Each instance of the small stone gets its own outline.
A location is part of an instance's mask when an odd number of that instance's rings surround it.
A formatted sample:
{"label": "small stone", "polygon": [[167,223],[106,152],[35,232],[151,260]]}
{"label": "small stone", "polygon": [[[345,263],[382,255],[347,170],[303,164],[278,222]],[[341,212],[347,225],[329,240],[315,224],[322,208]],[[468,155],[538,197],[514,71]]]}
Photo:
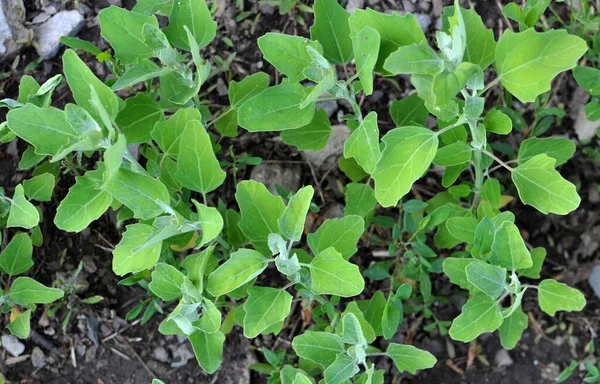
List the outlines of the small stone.
{"label": "small stone", "polygon": [[48,59],[53,57],[57,54],[61,44],[60,37],[65,36],[75,36],[84,25],[84,17],[76,10],[59,12],[43,24],[35,29],[35,35],[37,38],[38,47],[36,49],[39,56]]}
{"label": "small stone", "polygon": [[343,205],[339,203],[335,203],[328,208],[323,212],[323,220],[330,219],[340,218],[344,217],[344,205]]}
{"label": "small stone", "polygon": [[217,85],[216,88],[218,95],[222,97],[228,95],[228,89],[225,83],[221,77],[219,77],[217,81]]}
{"label": "small stone", "polygon": [[122,7],[122,0],[107,0],[107,2],[111,5],[116,5],[114,6]]}
{"label": "small stone", "polygon": [[494,357],[494,361],[495,365],[500,367],[505,366],[510,366],[513,364],[513,360],[510,355],[508,351],[504,349],[500,349],[495,355]]}
{"label": "small stone", "polygon": [[13,335],[6,334],[1,336],[2,345],[7,352],[11,355],[15,357],[19,356],[23,353],[25,349],[25,345],[19,341],[17,337]]}
{"label": "small stone", "polygon": [[284,167],[283,165],[276,163],[262,163],[251,170],[250,179],[251,179],[264,184],[271,193],[276,193],[275,184],[279,184],[281,186],[287,191],[297,191],[300,186],[300,169],[297,167]]}
{"label": "small stone", "polygon": [[24,27],[23,23],[25,19],[25,7],[22,0],[0,0],[0,59],[14,56],[20,49],[21,45],[17,41],[21,39],[27,39],[30,31]]}
{"label": "small stone", "polygon": [[32,24],[40,24],[48,20],[51,16],[50,14],[44,12],[35,16],[32,21]]}
{"label": "small stone", "polygon": [[327,101],[323,101],[317,102],[316,107],[317,110],[322,109],[327,113],[328,117],[330,117],[339,109],[338,104],[336,100],[325,100]]}
{"label": "small stone", "polygon": [[351,14],[352,14],[358,9],[362,9],[364,6],[364,0],[349,0],[346,6],[346,10]]}
{"label": "small stone", "polygon": [[317,170],[322,174],[326,172],[330,169],[336,166],[343,153],[345,143],[351,133],[347,126],[343,125],[332,126],[332,133],[326,146],[323,150],[316,152],[308,150],[301,153],[307,161]]}
{"label": "small stone", "polygon": [[584,109],[585,105],[580,105],[574,125],[574,129],[580,141],[584,141],[593,138],[596,134],[597,130],[600,126],[600,121],[591,121],[588,119]]}
{"label": "small stone", "polygon": [[45,366],[46,364],[46,360],[44,352],[38,347],[37,346],[32,349],[31,358],[32,365],[36,368],[41,368]]}
{"label": "small stone", "polygon": [[98,348],[96,346],[92,345],[91,347],[87,348],[85,355],[85,361],[86,363],[90,363],[96,360],[97,352]]}
{"label": "small stone", "polygon": [[187,344],[181,344],[177,349],[173,351],[173,360],[174,360],[171,364],[171,368],[177,368],[186,365],[191,358],[192,360],[195,356],[189,349]]}
{"label": "small stone", "polygon": [[600,298],[600,265],[595,265],[588,279],[588,281],[593,290],[596,295],[596,296]]}
{"label": "small stone", "polygon": [[83,268],[89,273],[94,273],[97,271],[97,267],[92,257],[88,255],[87,255],[82,258]]}
{"label": "small stone", "polygon": [[423,31],[423,32],[427,32],[428,31],[431,24],[431,18],[429,15],[420,13],[415,13],[414,16],[417,22]]}
{"label": "small stone", "polygon": [[152,355],[154,359],[158,361],[163,363],[167,363],[170,361],[169,356],[167,350],[163,347],[158,347],[153,350],[153,354]]}

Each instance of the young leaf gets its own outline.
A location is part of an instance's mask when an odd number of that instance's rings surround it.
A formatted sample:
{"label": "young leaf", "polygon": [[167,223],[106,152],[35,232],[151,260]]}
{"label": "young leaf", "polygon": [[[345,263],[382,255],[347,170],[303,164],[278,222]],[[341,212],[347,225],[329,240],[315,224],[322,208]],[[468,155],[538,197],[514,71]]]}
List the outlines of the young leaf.
{"label": "young leaf", "polygon": [[444,69],[445,63],[429,45],[425,44],[417,44],[401,47],[390,55],[384,63],[384,69],[393,74],[412,74],[435,75],[439,73]]}
{"label": "young leaf", "polygon": [[425,106],[424,100],[420,98],[417,93],[412,93],[412,94],[400,100],[395,100],[393,101],[389,111],[392,119],[396,125],[396,127],[400,127],[414,125],[425,125],[429,112]]}
{"label": "young leaf", "polygon": [[[258,45],[266,60],[270,63],[280,72],[288,77],[291,82],[298,82],[306,78],[304,71],[313,65],[313,59],[307,50],[309,46],[322,53],[322,46],[317,42],[311,41],[303,37],[276,33],[267,33],[258,39]],[[263,90],[268,88],[264,86]]]}
{"label": "young leaf", "polygon": [[254,279],[257,276],[267,267],[268,263],[264,256],[259,252],[249,249],[241,249],[231,254],[230,258],[223,264],[209,275],[208,283],[206,289],[214,296],[220,296],[230,292]]}
{"label": "young leaf", "polygon": [[195,200],[192,200],[196,208],[197,213],[193,217],[201,226],[202,232],[201,239],[196,241],[197,248],[204,246],[217,237],[221,232],[223,228],[223,218],[216,207],[208,207],[199,203]]}
{"label": "young leaf", "polygon": [[493,265],[485,263],[471,263],[466,266],[465,270],[468,282],[472,284],[476,288],[487,295],[492,299],[496,299],[501,295],[505,288],[506,282],[506,269]]}
{"label": "young leaf", "polygon": [[208,333],[201,330],[197,330],[189,335],[189,340],[199,365],[205,371],[210,374],[214,373],[218,368],[221,365],[223,352],[223,344],[225,340],[225,336],[222,332]]}
{"label": "young leaf", "polygon": [[314,114],[312,122],[302,127],[296,129],[284,130],[281,134],[281,139],[285,144],[296,146],[301,151],[306,150],[319,151],[325,148],[332,132],[331,123],[325,109],[320,109]]}
{"label": "young leaf", "polygon": [[445,146],[438,149],[434,158],[433,161],[434,164],[442,166],[452,166],[461,164],[467,162],[471,159],[473,151],[473,147],[465,142],[463,141],[457,141],[453,143]]}
{"label": "young leaf", "polygon": [[163,31],[173,45],[184,50],[190,50],[187,33],[183,27],[187,26],[197,42],[199,48],[203,48],[210,44],[216,35],[217,23],[211,19],[211,14],[204,0],[179,0],[173,4],[169,19],[169,24]]}
{"label": "young leaf", "polygon": [[555,159],[556,161],[555,166],[558,166],[567,162],[573,155],[575,153],[576,147],[573,141],[567,138],[555,137],[540,138],[535,137],[524,140],[519,147],[518,160],[519,164],[523,164],[537,155],[544,154]]}
{"label": "young leaf", "polygon": [[23,186],[20,184],[15,187],[14,195],[11,202],[9,214],[7,222],[7,227],[19,227],[28,229],[36,226],[40,220],[40,216],[38,211],[34,205],[33,205],[25,198]]}
{"label": "young leaf", "polygon": [[506,220],[497,231],[494,236],[490,261],[494,264],[508,269],[512,271],[529,268],[532,266],[531,256],[523,239],[516,225]]}
{"label": "young leaf", "polygon": [[324,374],[326,384],[342,384],[346,382],[360,371],[359,367],[356,363],[354,359],[345,353],[338,353],[336,357],[335,361],[325,369]]}
{"label": "young leaf", "polygon": [[514,348],[520,339],[523,332],[527,327],[528,323],[528,317],[520,307],[505,319],[499,329],[501,343],[504,348],[509,350]]}
{"label": "young leaf", "polygon": [[49,288],[38,282],[28,277],[18,277],[12,284],[9,291],[9,294],[11,298],[16,304],[29,307],[34,304],[49,304],[63,297],[64,293],[62,290],[54,288]]}
{"label": "young leaf", "polygon": [[187,269],[187,276],[194,284],[201,294],[204,288],[204,277],[207,266],[213,255],[214,246],[210,246],[202,251],[201,252],[189,255],[185,258],[181,264],[181,267]]}
{"label": "young leaf", "polygon": [[375,195],[379,203],[384,207],[395,206],[401,198],[409,192],[414,182],[423,175],[430,165],[435,155],[438,144],[438,136],[428,129],[419,127],[403,127],[392,130],[382,138],[386,146],[372,176],[375,181]]}
{"label": "young leaf", "polygon": [[537,96],[550,90],[550,82],[558,73],[575,67],[579,58],[587,51],[587,46],[584,40],[574,35],[568,34],[566,30],[552,30],[540,33],[531,28],[523,32],[515,33],[509,30],[504,32],[496,47],[496,60],[494,64],[499,79],[506,89],[522,102],[534,102]]}
{"label": "young leaf", "polygon": [[[263,72],[258,72],[246,77],[240,81],[231,81],[228,92],[231,108],[238,110],[245,102],[268,88],[269,82],[269,76]],[[260,38],[259,40],[259,47],[260,45]]]}
{"label": "young leaf", "polygon": [[356,129],[352,133],[345,143],[344,148],[344,158],[354,157],[356,161],[367,173],[372,174],[377,163],[381,157],[381,153],[379,145],[379,130],[377,124],[377,112],[370,112]]}
{"label": "young leaf", "polygon": [[348,303],[345,310],[342,315],[343,316],[350,313],[354,315],[357,319],[361,326],[362,332],[367,342],[368,343],[372,343],[376,338],[376,334],[374,329],[371,325],[366,319],[363,312],[358,306],[357,301],[353,301]]}
{"label": "young leaf", "polygon": [[333,64],[346,64],[353,59],[352,41],[350,38],[350,28],[348,20],[351,15],[335,0],[316,0],[313,8],[315,17],[313,26],[310,29],[311,39],[319,41],[323,47],[323,53],[326,59]]}
{"label": "young leaf", "polygon": [[285,290],[267,287],[259,287],[255,286],[248,290],[248,298],[244,306],[245,314],[243,322],[244,330],[244,336],[248,338],[254,338],[264,331],[282,322],[289,314],[293,297]]}
{"label": "young leaf", "polygon": [[340,253],[335,248],[331,247],[318,253],[317,255],[308,266],[311,272],[311,291],[316,294],[330,294],[345,297],[355,296],[361,293],[364,288],[364,281],[358,267],[344,259]]}
{"label": "young leaf", "polygon": [[384,338],[388,340],[393,338],[397,331],[398,327],[402,320],[403,312],[393,304],[393,300],[390,294],[384,308],[381,319],[381,327]]}
{"label": "young leaf", "polygon": [[314,192],[312,186],[306,186],[301,189],[290,199],[286,208],[282,216],[278,220],[278,224],[279,232],[288,239],[292,241],[299,241],[303,233],[305,220],[307,215]]}
{"label": "young leaf", "polygon": [[221,326],[221,322],[222,318],[221,313],[218,309],[213,302],[207,299],[203,299],[202,303],[203,309],[202,308],[203,314],[197,324],[198,328],[206,332],[213,333],[217,332]]}
{"label": "young leaf", "polygon": [[512,175],[512,179],[516,186],[521,200],[525,204],[532,205],[541,212],[545,214],[552,213],[564,215],[576,209],[579,205],[581,200],[576,190],[575,186],[563,178],[558,171],[555,170],[555,164],[556,160],[544,154],[540,154],[530,159],[526,162],[513,169]]}
{"label": "young leaf", "polygon": [[192,108],[186,108],[184,109],[180,109],[166,121],[157,123],[151,132],[152,138],[157,142],[164,153],[174,158],[178,158],[181,138],[188,122],[195,120],[201,121],[202,117],[198,109]]}
{"label": "young leaf", "polygon": [[573,74],[575,79],[577,83],[589,93],[593,96],[600,96],[600,69],[590,67],[582,66],[578,66],[573,69]]}
{"label": "young leaf", "polygon": [[545,248],[538,247],[531,250],[530,255],[531,253],[532,263],[533,264],[530,268],[519,270],[518,272],[520,276],[527,277],[533,279],[539,279],[542,266],[546,256],[546,252]]}
{"label": "young leaf", "polygon": [[148,285],[148,288],[156,295],[166,302],[174,300],[182,296],[182,287],[186,278],[186,276],[176,268],[166,263],[157,263],[151,275],[151,281]]}
{"label": "young leaf", "polygon": [[55,184],[55,179],[53,175],[49,173],[44,173],[28,180],[24,180],[23,183],[24,192],[30,199],[42,202],[49,201],[51,199]]}
{"label": "young leaf", "polygon": [[161,241],[149,246],[142,247],[153,231],[153,227],[149,225],[140,223],[136,223],[127,226],[122,238],[113,251],[113,270],[117,275],[122,276],[128,273],[136,273],[153,267],[157,262],[160,256],[161,246]]}
{"label": "young leaf", "polygon": [[10,323],[6,325],[6,328],[14,335],[21,339],[27,339],[30,333],[30,325],[31,309],[29,309],[24,312],[17,315],[17,317],[13,319]]}
{"label": "young leaf", "polygon": [[324,332],[306,331],[306,332],[294,338],[292,342],[292,346],[297,355],[302,358],[307,359],[325,368],[332,364],[335,360],[337,354],[345,352],[344,344],[339,336],[335,334]]}
{"label": "young leaf", "polygon": [[347,260],[356,253],[357,249],[356,245],[360,237],[364,231],[364,220],[360,217],[355,215],[351,215],[338,219],[327,219],[316,232],[308,235],[307,240],[309,246],[313,253],[317,255],[331,247],[341,254],[344,259]]}
{"label": "young leaf", "polygon": [[346,203],[344,209],[344,213],[346,216],[351,215],[356,215],[364,218],[374,213],[377,202],[375,198],[374,191],[369,185],[360,183],[350,183],[346,185],[345,193]]}
{"label": "young leaf", "polygon": [[374,29],[366,26],[364,29],[352,37],[352,42],[354,55],[356,62],[356,70],[359,76],[360,82],[366,95],[371,95],[373,92],[373,72],[378,56],[381,41],[379,33]]}
{"label": "young leaf", "polygon": [[175,70],[173,68],[165,67],[160,67],[153,62],[147,59],[140,59],[138,63],[131,66],[117,79],[111,87],[112,91],[118,91],[127,88],[132,87],[137,84],[145,81],[166,75]]}
{"label": "young leaf", "polygon": [[345,344],[358,345],[366,345],[367,343],[364,335],[359,321],[357,317],[352,313],[346,313],[342,318],[342,339]]}
{"label": "young leaf", "polygon": [[127,144],[135,144],[147,142],[151,140],[151,131],[155,124],[165,120],[163,110],[161,106],[144,93],[139,93],[138,95],[128,98],[125,103],[125,107],[120,111],[116,118],[116,122],[120,129],[127,139]]}
{"label": "young leaf", "polygon": [[468,244],[473,244],[475,237],[475,233],[478,223],[474,217],[467,216],[465,217],[452,217],[446,221],[446,226],[450,234],[462,242],[466,242]]}
{"label": "young leaf", "polygon": [[25,233],[16,233],[9,243],[0,254],[0,270],[5,273],[11,276],[17,275],[27,271],[34,265],[32,257],[33,248],[31,238]]}
{"label": "young leaf", "polygon": [[492,332],[498,328],[502,323],[503,319],[498,305],[495,299],[492,299],[484,293],[477,293],[469,299],[462,309],[462,314],[455,318],[449,331],[449,334],[452,339],[465,342],[469,342],[473,340],[483,333],[488,332]]}
{"label": "young leaf", "polygon": [[430,353],[419,349],[413,346],[393,343],[390,343],[386,352],[386,355],[392,359],[397,369],[401,373],[406,371],[415,375],[417,370],[432,368],[438,360]]}
{"label": "young leaf", "polygon": [[538,302],[541,310],[551,316],[554,316],[557,311],[581,311],[586,304],[586,300],[583,294],[579,291],[555,280],[551,279],[545,279],[538,286]]}
{"label": "young leaf", "polygon": [[499,134],[505,135],[511,132],[513,126],[512,121],[509,116],[496,109],[495,109],[486,114],[484,121],[484,125],[487,131]]}
{"label": "young leaf", "polygon": [[177,165],[176,179],[182,183],[185,187],[203,194],[209,193],[219,187],[223,182],[226,176],[225,172],[221,168],[213,150],[209,136],[201,122],[197,120],[192,120],[187,123],[180,139],[180,146]]}
{"label": "young leaf", "polygon": [[305,375],[301,373],[297,373],[292,384],[313,384],[313,381]]}

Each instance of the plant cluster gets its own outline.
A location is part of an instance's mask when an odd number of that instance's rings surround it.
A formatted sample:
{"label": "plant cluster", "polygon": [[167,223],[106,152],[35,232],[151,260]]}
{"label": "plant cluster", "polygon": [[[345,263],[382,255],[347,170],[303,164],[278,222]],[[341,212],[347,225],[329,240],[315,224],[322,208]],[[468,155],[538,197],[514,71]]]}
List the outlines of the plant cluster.
{"label": "plant cluster", "polygon": [[[9,277],[3,298],[3,311],[12,309],[9,331],[26,338],[32,309],[60,298],[62,293],[24,277],[9,279],[32,268],[32,245],[39,246],[40,212],[31,201],[50,201],[60,171],[74,173],[76,181],[57,208],[53,224],[67,232],[80,232],[110,209],[117,211],[118,220],[127,224],[121,240],[114,249],[112,265],[122,284],[138,284],[148,289],[149,297],[128,314],[129,319],[162,311],[159,301],[176,303],[159,326],[162,334],[187,336],[201,368],[212,374],[221,364],[224,339],[238,325],[246,338],[283,331],[295,302],[309,314],[303,332],[292,339],[292,353],[263,349],[267,362],[254,367],[269,375],[269,382],[289,384],[313,383],[319,375],[325,383],[383,383],[383,371],[375,369],[374,360],[388,356],[400,372],[431,368],[437,361],[429,352],[389,341],[396,334],[405,313],[421,313],[432,325],[455,340],[469,342],[483,333],[498,331],[504,348],[515,347],[529,320],[520,306],[526,291],[536,291],[541,310],[553,317],[557,311],[580,311],[586,303],[581,292],[550,278],[536,284],[547,251],[527,246],[508,207],[514,185],[521,201],[545,214],[566,215],[581,203],[575,187],[557,171],[576,151],[572,141],[553,137],[524,139],[515,157],[503,161],[487,140],[512,132],[511,117],[486,102],[487,91],[496,85],[523,103],[541,102],[555,76],[576,66],[588,48],[585,41],[562,30],[536,31],[533,26],[546,9],[529,0],[522,10],[513,3],[511,16],[519,21],[521,32],[505,31],[498,41],[473,9],[447,7],[433,49],[412,14],[384,14],[368,9],[349,14],[334,0],[316,0],[310,38],[269,32],[257,40],[262,55],[284,78],[276,85],[262,71],[229,83],[229,106],[212,115],[203,86],[217,72],[200,52],[215,38],[217,27],[204,0],[140,0],[131,11],[112,6],[99,12],[100,32],[114,50],[110,53],[76,38],[64,38],[63,71],[75,101],[60,109],[51,106],[53,89],[62,81],[59,75],[40,85],[29,75],[21,79],[18,99],[1,101],[10,110],[0,129],[3,143],[19,138],[31,144],[21,157],[20,169],[33,169],[32,177],[16,187],[11,198],[0,194],[2,225],[20,228],[0,255],[0,269]],[[240,162],[219,161],[227,153],[219,144],[221,137],[236,138],[240,126],[249,132],[281,131],[281,141],[302,150],[323,150],[331,133],[331,122],[316,102],[326,99],[346,100],[353,112],[343,117],[351,131],[338,167],[353,181],[345,186],[345,217],[325,220],[315,232],[305,235],[305,218],[314,209],[312,185],[275,196],[258,181],[236,181]],[[408,75],[417,92],[392,104],[389,112],[396,126],[381,138],[376,111],[363,111],[357,97],[370,96],[376,87],[374,76]],[[460,314],[451,323],[437,319],[429,307],[438,299],[431,288],[431,276],[443,273],[469,297]],[[372,263],[364,272],[351,261],[364,231],[374,225],[390,229],[389,259]],[[446,189],[429,199],[408,199],[414,183],[427,173],[432,163],[445,168],[440,184]],[[115,75],[104,83],[96,77],[75,51],[90,52]],[[234,180],[236,205],[228,207],[218,196],[227,178]],[[387,288],[367,297],[363,294],[365,279],[385,281]],[[376,205],[398,211],[398,220],[376,215]],[[484,73],[491,65],[497,77],[485,84]],[[437,120],[435,130],[424,126],[430,114]],[[128,147],[139,143],[141,158],[134,157]],[[156,15],[168,16],[168,25],[161,29]],[[268,270],[269,280],[259,277]],[[254,163],[247,157],[241,165]]]}

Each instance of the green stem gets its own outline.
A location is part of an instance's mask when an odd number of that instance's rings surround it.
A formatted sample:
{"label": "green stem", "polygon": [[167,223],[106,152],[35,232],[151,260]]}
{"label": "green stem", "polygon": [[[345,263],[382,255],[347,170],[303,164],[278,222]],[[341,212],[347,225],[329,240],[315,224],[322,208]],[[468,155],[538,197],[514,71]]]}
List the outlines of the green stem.
{"label": "green stem", "polygon": [[496,78],[491,82],[486,85],[477,95],[480,96],[486,92],[489,89],[495,85],[499,82],[500,82],[500,78]]}
{"label": "green stem", "polygon": [[480,151],[493,159],[497,162],[502,166],[511,172],[513,171],[513,168],[509,166],[492,153],[486,150],[483,149]]}
{"label": "green stem", "polygon": [[230,113],[231,111],[235,111],[234,110],[233,108],[230,108],[223,112],[218,116],[212,120],[207,123],[207,127],[211,126],[223,117]]}
{"label": "green stem", "polygon": [[476,149],[473,153],[473,160],[475,171],[474,190],[473,188],[474,195],[473,202],[471,208],[472,210],[476,210],[479,204],[480,200],[480,191],[481,191],[484,179],[484,171],[482,155],[483,148],[485,148],[486,144],[485,136],[479,137],[480,136],[477,131],[477,120],[468,119],[468,123],[471,133],[471,135],[474,141],[478,141],[477,146],[480,149]]}

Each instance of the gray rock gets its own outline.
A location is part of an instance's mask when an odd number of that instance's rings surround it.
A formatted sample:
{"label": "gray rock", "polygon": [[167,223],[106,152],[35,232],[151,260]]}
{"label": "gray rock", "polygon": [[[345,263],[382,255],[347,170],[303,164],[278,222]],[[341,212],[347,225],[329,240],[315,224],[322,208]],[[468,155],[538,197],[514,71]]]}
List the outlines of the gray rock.
{"label": "gray rock", "polygon": [[415,13],[414,16],[415,17],[417,22],[423,31],[426,32],[428,31],[432,21],[430,16],[426,14],[419,13]]}
{"label": "gray rock", "polygon": [[107,0],[107,2],[111,5],[116,5],[114,6],[122,7],[122,0]]}
{"label": "gray rock", "polygon": [[600,298],[600,265],[595,265],[593,268],[592,272],[588,278],[588,282],[594,291],[595,295]]}
{"label": "gray rock", "polygon": [[58,13],[35,29],[35,33],[38,45],[36,49],[39,56],[48,59],[53,57],[57,54],[61,44],[59,39],[63,36],[75,36],[84,25],[84,17],[76,10],[69,11],[63,11]]}
{"label": "gray rock", "polygon": [[332,127],[332,133],[326,147],[322,150],[318,152],[310,151],[303,151],[302,154],[306,160],[308,162],[317,170],[321,173],[327,172],[330,169],[336,165],[343,153],[344,145],[351,132],[346,125],[336,125]]}
{"label": "gray rock", "polygon": [[36,368],[41,368],[45,366],[46,364],[46,360],[44,352],[38,347],[37,346],[32,349],[31,358],[32,365]]}
{"label": "gray rock", "polygon": [[325,100],[327,101],[323,101],[317,102],[316,106],[317,110],[320,109],[324,109],[328,116],[329,117],[330,117],[339,109],[338,104],[336,100]]}
{"label": "gray rock", "polygon": [[173,360],[174,360],[171,364],[171,368],[177,368],[183,366],[187,364],[189,360],[194,359],[195,357],[194,353],[191,352],[186,343],[177,347],[173,352]]}
{"label": "gray rock", "polygon": [[344,217],[344,205],[339,203],[335,203],[335,204],[326,209],[323,214],[323,220],[330,219],[340,218]]}
{"label": "gray rock", "polygon": [[346,6],[346,10],[351,14],[352,14],[358,9],[362,9],[364,6],[364,0],[349,0]]}
{"label": "gray rock", "polygon": [[278,184],[288,191],[297,191],[300,186],[300,169],[297,167],[284,167],[283,165],[276,163],[262,163],[252,169],[250,179],[254,180],[263,184],[268,188],[271,193],[276,193],[275,184]]}
{"label": "gray rock", "polygon": [[153,358],[158,361],[164,363],[168,363],[170,359],[167,350],[163,347],[156,347],[153,351]]}
{"label": "gray rock", "polygon": [[494,357],[494,361],[495,365],[500,367],[505,366],[509,366],[513,364],[513,360],[510,355],[508,351],[504,349],[500,349],[495,355]]}
{"label": "gray rock", "polygon": [[50,14],[43,12],[37,15],[36,15],[32,21],[32,24],[40,24],[47,21],[51,16]]}
{"label": "gray rock", "polygon": [[24,27],[23,23],[25,19],[25,8],[22,0],[0,0],[0,59],[9,58],[15,55],[20,50],[21,44],[17,43],[18,40],[25,39],[29,36],[30,31]]}
{"label": "gray rock", "polygon": [[600,226],[596,226],[586,231],[586,232],[581,235],[581,241],[582,243],[580,247],[581,251],[581,255],[585,258],[588,258],[594,255],[599,248],[600,250]]}
{"label": "gray rock", "polygon": [[13,335],[6,334],[1,336],[2,346],[12,356],[16,357],[22,354],[25,350],[25,345],[19,341],[19,339]]}
{"label": "gray rock", "polygon": [[584,110],[585,105],[580,105],[574,125],[574,129],[578,137],[578,139],[582,141],[591,139],[596,135],[596,131],[600,126],[600,121],[590,121],[587,117]]}

